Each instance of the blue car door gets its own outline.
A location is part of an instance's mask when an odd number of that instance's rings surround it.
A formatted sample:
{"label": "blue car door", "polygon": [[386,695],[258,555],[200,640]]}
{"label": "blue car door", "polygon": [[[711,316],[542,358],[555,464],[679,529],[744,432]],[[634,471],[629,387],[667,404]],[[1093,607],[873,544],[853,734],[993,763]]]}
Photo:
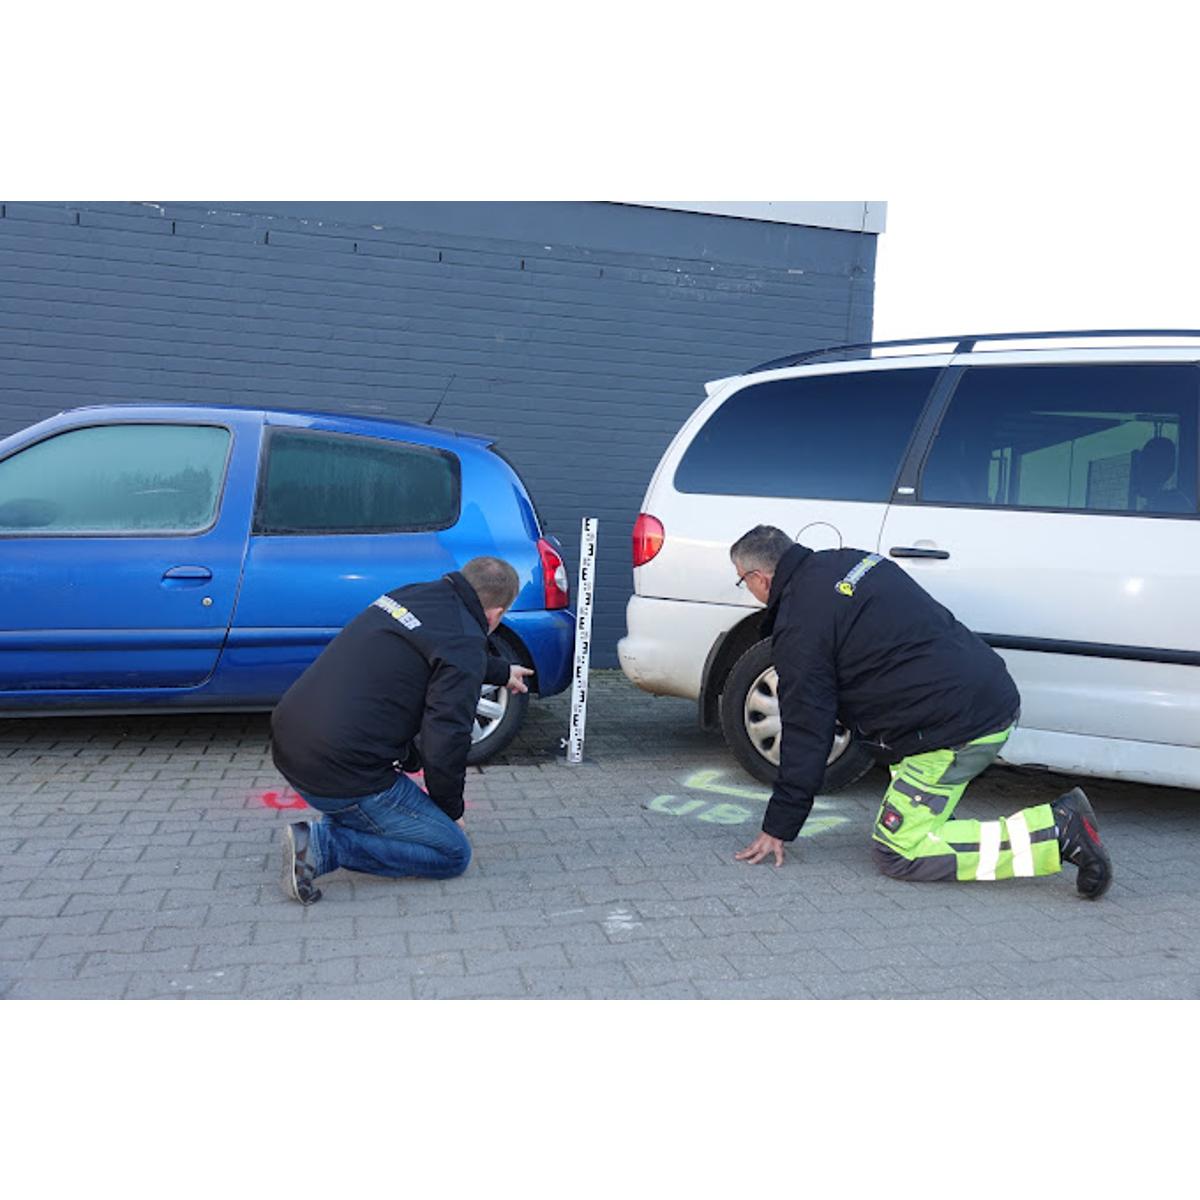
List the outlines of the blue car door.
{"label": "blue car door", "polygon": [[34,428],[25,444],[8,442],[0,462],[0,692],[20,692],[36,703],[36,692],[112,691],[196,687],[212,674],[224,642],[237,595],[248,534],[261,415],[188,416],[165,408],[133,414],[78,412]]}
{"label": "blue car door", "polygon": [[264,432],[262,465],[243,584],[221,666],[220,686],[246,703],[272,703],[349,620],[384,592],[410,582],[434,578],[458,566],[453,538],[461,504],[460,462],[451,451],[420,443],[339,431],[335,424],[314,420],[296,426],[271,415]]}

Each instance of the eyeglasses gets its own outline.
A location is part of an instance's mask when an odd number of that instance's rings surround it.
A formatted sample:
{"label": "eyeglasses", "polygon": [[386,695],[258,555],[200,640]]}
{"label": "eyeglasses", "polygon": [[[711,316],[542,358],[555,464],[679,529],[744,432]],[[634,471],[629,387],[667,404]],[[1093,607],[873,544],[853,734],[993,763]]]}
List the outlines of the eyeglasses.
{"label": "eyeglasses", "polygon": [[762,572],[757,569],[751,569],[743,574],[739,575],[735,587],[740,588],[744,586],[749,575]]}

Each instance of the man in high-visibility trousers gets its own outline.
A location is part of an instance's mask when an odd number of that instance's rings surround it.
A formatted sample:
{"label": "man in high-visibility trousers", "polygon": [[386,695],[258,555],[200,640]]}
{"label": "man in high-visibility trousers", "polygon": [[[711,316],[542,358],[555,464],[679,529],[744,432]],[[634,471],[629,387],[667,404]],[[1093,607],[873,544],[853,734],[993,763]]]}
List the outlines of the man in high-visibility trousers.
{"label": "man in high-visibility trousers", "polygon": [[893,562],[862,550],[812,551],[773,526],[759,526],[740,537],[729,552],[739,580],[767,609],[765,631],[771,633],[773,662],[778,672],[781,722],[780,769],[758,838],[734,857],[754,864],[770,856],[782,866],[784,843],[794,840],[806,820],[822,780],[838,719],[890,762],[891,779],[873,830],[873,857],[884,874],[908,880],[987,880],[1056,874],[1067,861],[1078,867],[1076,886],[1082,897],[1099,898],[1112,882],[1112,864],[1098,834],[1095,815],[1082,789],[994,821],[956,820],[954,810],[967,784],[997,757],[1016,725],[1021,697],[1001,658]]}

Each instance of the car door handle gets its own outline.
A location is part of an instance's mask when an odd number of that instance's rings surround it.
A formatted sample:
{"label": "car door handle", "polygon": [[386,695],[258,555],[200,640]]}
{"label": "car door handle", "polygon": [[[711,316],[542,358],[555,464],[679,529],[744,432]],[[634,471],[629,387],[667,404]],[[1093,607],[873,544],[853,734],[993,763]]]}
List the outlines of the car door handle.
{"label": "car door handle", "polygon": [[948,551],[930,548],[912,547],[902,547],[892,547],[889,551],[890,556],[896,558],[948,559],[950,555]]}
{"label": "car door handle", "polygon": [[201,566],[188,566],[182,565],[171,568],[164,572],[162,577],[164,581],[173,580],[201,582],[213,579],[211,569]]}

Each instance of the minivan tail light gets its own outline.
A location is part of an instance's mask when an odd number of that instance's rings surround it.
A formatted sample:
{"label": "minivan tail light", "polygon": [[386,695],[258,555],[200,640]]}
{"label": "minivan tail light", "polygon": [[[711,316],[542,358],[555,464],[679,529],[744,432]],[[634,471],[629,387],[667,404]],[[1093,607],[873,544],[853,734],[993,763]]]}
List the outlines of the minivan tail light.
{"label": "minivan tail light", "polygon": [[638,567],[652,560],[661,550],[665,537],[664,527],[659,519],[647,513],[639,513],[633,529],[632,541],[633,549],[633,566]]}
{"label": "minivan tail light", "polygon": [[542,566],[545,609],[565,609],[569,603],[569,591],[566,568],[561,555],[547,539],[541,538],[537,544]]}

